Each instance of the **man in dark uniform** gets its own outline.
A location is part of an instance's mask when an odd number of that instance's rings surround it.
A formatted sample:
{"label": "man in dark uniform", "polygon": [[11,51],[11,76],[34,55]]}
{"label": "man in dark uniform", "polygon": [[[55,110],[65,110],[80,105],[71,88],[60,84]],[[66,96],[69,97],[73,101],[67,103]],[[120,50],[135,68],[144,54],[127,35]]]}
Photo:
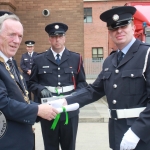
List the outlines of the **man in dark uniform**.
{"label": "man in dark uniform", "polygon": [[[34,145],[34,139],[32,130],[32,126],[35,122],[38,116],[48,120],[54,119],[57,115],[58,111],[47,104],[38,104],[30,101],[28,97],[28,93],[24,79],[20,73],[17,66],[16,62],[13,58],[17,51],[19,47],[23,37],[23,27],[18,17],[15,14],[9,15],[2,11],[0,11],[0,68],[0,117],[3,113],[3,120],[0,120],[0,149],[3,150],[32,150]],[[4,129],[6,130],[4,134]],[[1,134],[3,131],[3,135]]]}
{"label": "man in dark uniform", "polygon": [[[38,96],[40,103],[41,101],[41,97],[48,97],[52,96],[68,95],[88,85],[85,80],[85,74],[83,66],[81,57],[78,53],[72,52],[65,48],[64,43],[65,45],[65,33],[68,29],[68,25],[61,23],[53,23],[46,26],[45,29],[49,36],[49,41],[52,47],[47,51],[41,54],[37,55],[34,61],[32,71],[30,78],[30,90]],[[68,113],[69,117],[69,121],[68,125],[64,125],[66,117],[64,112],[61,116],[55,130],[50,129],[52,125],[53,121],[47,121],[43,119],[41,122],[42,131],[44,142],[45,150],[59,150],[59,143],[62,150],[75,150],[75,145],[78,123],[78,117],[79,109]]]}
{"label": "man in dark uniform", "polygon": [[[26,46],[26,48],[27,52],[23,54],[22,55],[21,59],[20,66],[23,72],[23,75],[25,79],[27,86],[27,87],[29,90],[29,85],[28,81],[29,83],[29,79],[31,72],[32,65],[33,63],[33,59],[37,54],[38,53],[34,52],[34,46],[35,42],[30,40],[25,42]],[[28,90],[29,91],[29,97],[30,101],[32,99],[31,96],[31,92],[32,91]]]}
{"label": "man in dark uniform", "polygon": [[106,94],[109,110],[109,138],[110,148],[114,150],[150,150],[150,102],[149,104],[150,96],[150,60],[149,55],[150,49],[150,45],[143,43],[134,37],[135,27],[133,21],[133,16],[136,11],[136,7],[127,6],[123,6],[108,10],[101,14],[100,17],[101,20],[107,23],[108,28],[110,37],[116,45],[118,49],[117,51],[113,53],[105,59],[102,70],[93,84],[91,84],[87,87],[82,89],[73,95],[75,96],[66,97],[66,103],[70,104],[78,102],[81,108],[83,106],[98,100]]}

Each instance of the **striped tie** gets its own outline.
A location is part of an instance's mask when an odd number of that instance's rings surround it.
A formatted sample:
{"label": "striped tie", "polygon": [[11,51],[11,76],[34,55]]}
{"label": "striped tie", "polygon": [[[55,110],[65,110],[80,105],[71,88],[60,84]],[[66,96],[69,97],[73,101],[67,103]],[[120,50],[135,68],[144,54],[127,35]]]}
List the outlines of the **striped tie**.
{"label": "striped tie", "polygon": [[18,76],[17,76],[15,68],[13,63],[12,60],[9,59],[7,62],[9,65],[10,71],[14,76],[16,81],[19,82]]}

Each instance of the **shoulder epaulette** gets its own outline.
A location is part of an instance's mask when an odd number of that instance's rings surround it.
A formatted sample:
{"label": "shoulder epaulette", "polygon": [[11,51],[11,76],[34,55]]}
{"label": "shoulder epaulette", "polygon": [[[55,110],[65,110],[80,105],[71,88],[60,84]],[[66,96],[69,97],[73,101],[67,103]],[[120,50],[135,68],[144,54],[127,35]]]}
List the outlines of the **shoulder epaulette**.
{"label": "shoulder epaulette", "polygon": [[37,53],[37,55],[43,54],[47,52],[48,51],[44,51],[44,52]]}
{"label": "shoulder epaulette", "polygon": [[150,47],[150,44],[149,43],[141,42],[142,44]]}
{"label": "shoulder epaulette", "polygon": [[114,50],[110,52],[110,55],[116,52],[116,50]]}
{"label": "shoulder epaulette", "polygon": [[81,54],[73,51],[70,51],[71,52],[79,55]]}

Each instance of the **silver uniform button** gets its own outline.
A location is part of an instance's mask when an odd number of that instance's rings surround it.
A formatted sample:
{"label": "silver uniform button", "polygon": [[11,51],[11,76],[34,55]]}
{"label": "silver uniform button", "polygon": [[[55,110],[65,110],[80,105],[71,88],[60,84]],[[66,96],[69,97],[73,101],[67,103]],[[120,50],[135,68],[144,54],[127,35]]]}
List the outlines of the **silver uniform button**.
{"label": "silver uniform button", "polygon": [[43,72],[46,73],[46,71]]}
{"label": "silver uniform button", "polygon": [[61,85],[60,81],[59,83],[58,81],[58,85]]}
{"label": "silver uniform button", "polygon": [[131,77],[134,77],[134,74],[131,74]]}
{"label": "silver uniform button", "polygon": [[118,102],[115,100],[113,100],[112,103],[115,104]]}
{"label": "silver uniform button", "polygon": [[60,70],[60,68],[57,69]]}
{"label": "silver uniform button", "polygon": [[60,77],[60,75],[57,76]]}
{"label": "silver uniform button", "polygon": [[115,84],[112,86],[115,88],[117,88],[117,85]]}
{"label": "silver uniform button", "polygon": [[119,69],[118,71],[116,68],[115,73],[119,73]]}

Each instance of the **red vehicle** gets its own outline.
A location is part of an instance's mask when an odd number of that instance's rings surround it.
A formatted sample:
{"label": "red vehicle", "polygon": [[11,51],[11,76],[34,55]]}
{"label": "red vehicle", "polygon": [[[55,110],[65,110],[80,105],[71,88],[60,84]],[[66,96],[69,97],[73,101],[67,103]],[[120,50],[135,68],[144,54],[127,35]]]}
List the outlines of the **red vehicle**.
{"label": "red vehicle", "polygon": [[137,10],[135,14],[134,15],[134,23],[136,27],[135,33],[135,37],[141,40],[142,41],[150,44],[150,2],[131,2],[124,4],[127,6],[134,6]]}

